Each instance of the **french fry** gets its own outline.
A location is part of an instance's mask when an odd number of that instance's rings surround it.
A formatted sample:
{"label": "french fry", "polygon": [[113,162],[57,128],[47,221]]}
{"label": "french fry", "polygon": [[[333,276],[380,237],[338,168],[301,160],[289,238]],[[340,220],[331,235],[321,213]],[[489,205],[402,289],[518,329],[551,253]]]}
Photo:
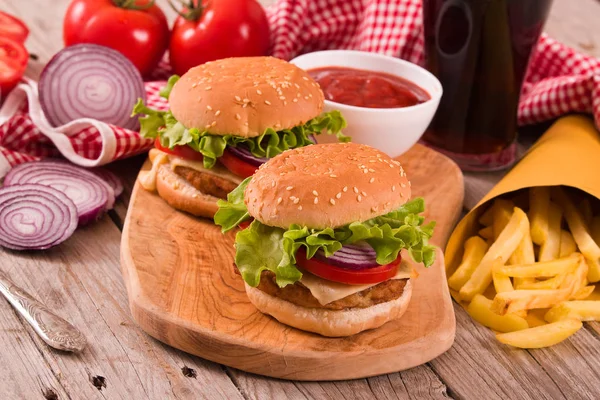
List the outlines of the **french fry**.
{"label": "french fry", "polygon": [[587,284],[587,280],[588,266],[585,259],[581,258],[580,261],[573,269],[566,273],[563,281],[561,284],[560,289],[566,289],[570,291],[570,297],[574,296],[581,288]]}
{"label": "french fry", "polygon": [[493,207],[493,222],[492,226],[493,230],[493,237],[495,241],[506,226],[510,220],[513,213],[514,208],[514,203],[508,200],[500,199],[495,199]]}
{"label": "french fry", "polygon": [[583,287],[576,292],[572,297],[574,300],[584,300],[590,296],[594,291],[596,286],[592,285],[588,285]]}
{"label": "french fry", "polygon": [[494,287],[497,293],[500,293],[514,290],[511,280],[508,276],[501,273],[495,272],[493,271],[503,266],[502,260],[500,257],[493,261],[492,268],[492,275]]}
{"label": "french fry", "polygon": [[478,221],[480,224],[486,227],[491,226],[493,222],[493,205],[488,207],[486,211],[481,215]]}
{"label": "french fry", "polygon": [[571,255],[560,259],[524,265],[503,265],[497,266],[493,271],[510,277],[531,278],[553,277],[560,274],[568,272],[577,266],[581,262],[582,258],[581,254],[575,253]]}
{"label": "french fry", "polygon": [[529,222],[525,213],[520,208],[515,208],[512,216],[508,224],[500,234],[498,238],[489,248],[479,264],[469,279],[460,290],[460,298],[469,302],[477,294],[481,294],[489,286],[492,281],[492,269],[494,260],[500,256],[504,264],[520,243],[529,228]]}
{"label": "french fry", "polygon": [[596,321],[600,320],[600,301],[567,301],[553,307],[545,314],[544,319],[550,323],[566,319],[575,319],[581,321]]}
{"label": "french fry", "polygon": [[518,290],[500,293],[495,296],[492,305],[491,310],[501,315],[510,314],[517,312],[521,310],[526,310],[542,308],[548,308],[568,299],[570,292],[568,289],[559,289],[555,290]]}
{"label": "french fry", "polygon": [[482,259],[488,249],[488,245],[484,240],[477,236],[475,236],[470,238],[466,241],[464,246],[465,248],[461,264],[448,280],[449,287],[458,292],[468,280],[475,269]]}
{"label": "french fry", "polygon": [[561,231],[562,211],[554,202],[550,202],[548,213],[548,229],[546,239],[540,246],[538,261],[547,261],[559,258],[560,250]]}
{"label": "french fry", "polygon": [[559,274],[552,278],[541,281],[533,282],[534,283],[526,282],[518,286],[515,285],[517,290],[537,290],[548,289],[546,290],[558,289],[566,278],[567,273]]}
{"label": "french fry", "polygon": [[577,251],[576,244],[570,232],[565,230],[561,230],[560,244],[559,257],[560,258],[567,256]]}
{"label": "french fry", "polygon": [[559,187],[555,187],[552,193],[558,203],[563,209],[565,218],[576,243],[582,253],[588,261],[589,270],[588,273],[588,281],[593,282],[600,281],[600,248],[591,236],[590,232],[582,216],[566,193]]}
{"label": "french fry", "polygon": [[579,206],[584,222],[589,226],[591,225],[593,217],[593,214],[591,204],[588,198],[586,196],[581,202]]}
{"label": "french fry", "polygon": [[561,342],[578,331],[582,326],[582,322],[575,319],[565,319],[545,325],[509,333],[501,333],[496,335],[497,339],[502,343],[519,348],[539,348],[551,346]]}
{"label": "french fry", "polygon": [[[531,264],[535,263],[535,257],[533,243],[531,239],[530,231],[527,231],[524,236],[522,240],[509,259],[509,264],[513,265],[524,264]],[[535,279],[529,278],[514,278],[515,287],[524,284],[535,283]]]}
{"label": "french fry", "polygon": [[487,327],[499,332],[511,332],[526,329],[528,328],[528,323],[524,318],[511,314],[501,316],[491,311],[492,301],[483,296],[478,294],[473,299],[467,308],[467,312],[474,320]]}
{"label": "french fry", "polygon": [[481,237],[485,239],[492,239],[493,237],[493,228],[494,227],[490,226],[482,229],[478,232]]}
{"label": "french fry", "polygon": [[550,188],[545,186],[543,187],[538,187],[530,188],[529,192],[530,204],[530,210],[529,210],[531,229],[531,235],[533,243],[540,245],[544,243],[546,240],[548,232],[548,217],[550,201]]}

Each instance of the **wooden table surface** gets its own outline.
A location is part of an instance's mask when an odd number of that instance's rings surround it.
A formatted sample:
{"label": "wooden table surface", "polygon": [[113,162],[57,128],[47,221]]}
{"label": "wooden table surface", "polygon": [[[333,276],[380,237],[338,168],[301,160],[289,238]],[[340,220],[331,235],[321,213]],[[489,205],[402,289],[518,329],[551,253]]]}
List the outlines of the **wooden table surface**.
{"label": "wooden table surface", "polygon": [[[318,398],[379,398],[467,398],[471,399],[546,398],[600,398],[600,323],[588,324],[572,338],[552,348],[527,351],[502,346],[495,341],[491,331],[474,323],[462,309],[456,306],[457,332],[454,346],[445,354],[425,365],[399,373],[345,382],[290,382],[256,376],[197,358],[159,343],[142,332],[132,320],[119,264],[120,235],[132,184],[143,159],[139,157],[110,166],[126,181],[126,191],[113,211],[97,223],[77,231],[72,238],[56,249],[27,255],[0,251],[0,267],[25,289],[80,328],[89,341],[89,348],[81,355],[71,355],[49,349],[6,301],[0,299],[0,399],[128,399],[207,398],[211,399]],[[597,28],[600,17],[600,2],[596,0],[555,0],[546,30],[554,37],[586,53],[600,57],[600,32]],[[62,19],[68,0],[0,0],[0,9],[14,14],[26,21],[32,30],[26,46],[43,63],[62,47],[61,32]],[[475,203],[503,173],[471,174],[466,176],[466,207]],[[28,74],[34,77],[39,73],[39,64],[29,66]],[[158,2],[167,11],[165,1]]]}

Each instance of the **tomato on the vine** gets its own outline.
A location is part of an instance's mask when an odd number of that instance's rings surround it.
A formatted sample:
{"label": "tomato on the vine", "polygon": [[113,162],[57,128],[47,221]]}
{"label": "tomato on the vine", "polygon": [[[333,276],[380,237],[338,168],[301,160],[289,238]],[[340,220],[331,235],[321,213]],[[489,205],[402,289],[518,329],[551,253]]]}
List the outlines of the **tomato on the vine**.
{"label": "tomato on the vine", "polygon": [[169,40],[169,28],[165,15],[153,0],[73,0],[66,11],[63,29],[63,38],[66,46],[82,43],[92,43],[112,48],[122,53],[136,66],[142,75],[147,75],[154,70],[168,46]]}
{"label": "tomato on the vine", "polygon": [[373,284],[383,282],[395,276],[402,258],[400,256],[393,262],[389,264],[358,270],[342,268],[314,258],[307,259],[305,250],[302,248],[296,252],[296,259],[297,265],[312,274],[327,280],[347,284],[353,284],[357,285],[364,284]]}
{"label": "tomato on the vine", "polygon": [[177,11],[180,15],[176,20],[173,28],[169,51],[170,62],[175,73],[181,75],[193,67],[214,60],[231,57],[254,56],[263,56],[268,54],[270,43],[270,32],[267,18],[264,9],[256,0],[221,0],[215,1],[189,0],[182,11]]}

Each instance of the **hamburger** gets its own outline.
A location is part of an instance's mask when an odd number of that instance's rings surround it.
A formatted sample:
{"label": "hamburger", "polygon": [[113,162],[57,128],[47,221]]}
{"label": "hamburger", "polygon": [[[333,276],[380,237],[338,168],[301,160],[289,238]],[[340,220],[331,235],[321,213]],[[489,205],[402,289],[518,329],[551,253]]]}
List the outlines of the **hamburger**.
{"label": "hamburger", "polygon": [[140,98],[132,113],[140,115],[140,132],[143,137],[155,139],[155,149],[149,154],[154,168],[140,177],[141,186],[149,190],[154,190],[172,206],[198,216],[212,217],[217,210],[216,201],[222,199],[245,178],[253,174],[256,169],[269,159],[287,150],[315,144],[315,136],[324,132],[337,135],[341,141],[349,140],[341,132],[346,123],[338,111],[323,113],[324,96],[318,84],[303,70],[282,60],[270,57],[225,58],[194,67],[181,77],[172,76],[160,95],[168,99],[170,110],[158,111],[145,106]]}
{"label": "hamburger", "polygon": [[336,143],[311,146],[286,151],[263,164],[253,176],[245,180],[223,200],[219,201],[215,221],[226,232],[238,226],[245,228],[235,235],[235,265],[244,282],[248,298],[259,310],[290,326],[331,337],[352,335],[401,317],[408,307],[412,291],[412,279],[416,278],[416,272],[403,257],[409,255],[415,262],[430,266],[435,261],[435,248],[427,243],[433,232],[434,222],[424,223],[424,202],[422,198],[411,199],[411,185],[401,165],[384,153],[369,146],[349,143]]}

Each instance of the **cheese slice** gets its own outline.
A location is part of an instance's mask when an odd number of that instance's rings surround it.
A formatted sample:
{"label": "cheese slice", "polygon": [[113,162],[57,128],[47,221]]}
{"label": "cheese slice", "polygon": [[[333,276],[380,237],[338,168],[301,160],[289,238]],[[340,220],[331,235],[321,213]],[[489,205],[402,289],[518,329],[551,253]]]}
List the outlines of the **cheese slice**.
{"label": "cheese slice", "polygon": [[162,164],[166,164],[168,162],[173,170],[178,166],[185,167],[204,173],[225,178],[239,185],[244,179],[232,173],[228,169],[217,163],[210,169],[205,169],[202,162],[183,159],[166,153],[155,148],[150,150],[149,157],[152,163],[152,170],[140,172],[139,177],[140,184],[148,191],[156,191],[156,180],[158,169]]}
{"label": "cheese slice", "polygon": [[[321,278],[304,271],[300,282],[311,291],[312,295],[318,300],[321,305],[325,305],[362,291],[378,284],[351,285],[330,281]],[[397,273],[392,279],[403,279],[414,278],[418,275],[409,263],[403,260],[401,263]]]}

